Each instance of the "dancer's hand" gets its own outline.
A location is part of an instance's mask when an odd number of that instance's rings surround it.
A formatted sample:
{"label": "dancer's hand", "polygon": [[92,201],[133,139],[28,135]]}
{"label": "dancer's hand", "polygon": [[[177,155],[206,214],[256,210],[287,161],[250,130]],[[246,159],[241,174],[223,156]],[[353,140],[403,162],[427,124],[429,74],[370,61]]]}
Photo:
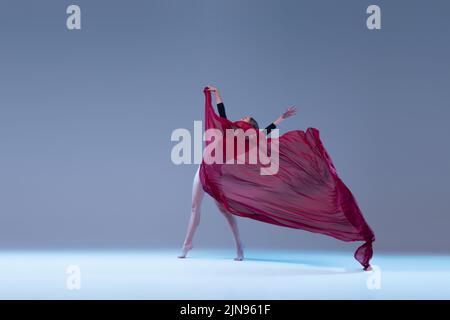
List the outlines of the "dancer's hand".
{"label": "dancer's hand", "polygon": [[214,93],[215,94],[216,104],[222,103],[222,99],[219,91],[218,88],[217,88],[213,86],[207,86],[207,90]]}
{"label": "dancer's hand", "polygon": [[292,106],[288,108],[278,119],[273,122],[275,125],[279,125],[281,122],[290,117],[295,115],[297,111],[296,107],[294,106]]}
{"label": "dancer's hand", "polygon": [[212,92],[217,93],[218,91],[218,89],[216,87],[212,86],[207,86],[207,90]]}
{"label": "dancer's hand", "polygon": [[296,114],[297,110],[295,106],[292,106],[288,108],[281,116],[282,119],[283,117],[283,120],[288,118]]}

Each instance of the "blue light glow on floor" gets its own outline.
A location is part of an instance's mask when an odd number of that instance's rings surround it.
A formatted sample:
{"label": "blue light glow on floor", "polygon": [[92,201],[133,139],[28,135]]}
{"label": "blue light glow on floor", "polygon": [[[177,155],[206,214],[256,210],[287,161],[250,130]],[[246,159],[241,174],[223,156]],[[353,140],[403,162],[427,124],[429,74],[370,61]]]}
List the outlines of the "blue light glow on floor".
{"label": "blue light glow on floor", "polygon": [[374,271],[364,272],[354,260],[351,253],[247,250],[245,261],[233,261],[233,250],[206,250],[194,249],[187,259],[177,259],[178,250],[119,251],[0,251],[0,299],[7,299],[450,299],[450,256],[377,254],[373,260]]}

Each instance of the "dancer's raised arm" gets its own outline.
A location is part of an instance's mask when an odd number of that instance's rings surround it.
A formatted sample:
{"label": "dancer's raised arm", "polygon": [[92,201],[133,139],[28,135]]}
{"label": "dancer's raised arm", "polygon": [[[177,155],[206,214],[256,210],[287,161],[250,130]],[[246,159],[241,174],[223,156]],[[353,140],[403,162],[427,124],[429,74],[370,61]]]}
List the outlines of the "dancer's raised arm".
{"label": "dancer's raised arm", "polygon": [[292,107],[290,107],[278,118],[268,126],[265,128],[265,132],[267,135],[270,134],[271,130],[275,129],[281,122],[290,117],[296,114],[296,109],[293,105]]}
{"label": "dancer's raised arm", "polygon": [[217,107],[219,114],[219,116],[223,118],[227,118],[224,105],[219,91],[218,88],[217,88],[213,86],[208,86],[208,90],[214,93]]}
{"label": "dancer's raised arm", "polygon": [[273,122],[275,125],[279,125],[281,122],[290,117],[296,114],[297,110],[295,106],[291,106],[278,118]]}

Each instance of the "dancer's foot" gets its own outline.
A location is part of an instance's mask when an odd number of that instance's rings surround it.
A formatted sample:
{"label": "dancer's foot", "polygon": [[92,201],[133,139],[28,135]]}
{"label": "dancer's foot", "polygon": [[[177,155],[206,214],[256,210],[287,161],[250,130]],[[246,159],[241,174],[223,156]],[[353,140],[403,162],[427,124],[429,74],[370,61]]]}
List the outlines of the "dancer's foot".
{"label": "dancer's foot", "polygon": [[244,246],[242,245],[240,245],[237,250],[237,254],[236,258],[233,259],[236,261],[242,261],[244,258],[244,254],[243,249],[244,251]]}
{"label": "dancer's foot", "polygon": [[185,258],[187,254],[193,247],[193,245],[191,244],[189,245],[184,245],[182,249],[182,251],[180,255],[178,255],[178,258]]}

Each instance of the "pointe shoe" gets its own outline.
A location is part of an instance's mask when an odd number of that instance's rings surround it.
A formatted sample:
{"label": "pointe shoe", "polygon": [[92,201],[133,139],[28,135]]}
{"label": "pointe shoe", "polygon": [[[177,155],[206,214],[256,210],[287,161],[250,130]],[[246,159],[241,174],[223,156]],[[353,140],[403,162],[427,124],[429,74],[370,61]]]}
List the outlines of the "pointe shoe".
{"label": "pointe shoe", "polygon": [[237,257],[234,258],[235,261],[242,261],[244,258],[244,245],[241,244],[240,249],[237,253]]}
{"label": "pointe shoe", "polygon": [[186,258],[187,253],[193,248],[193,245],[192,244],[188,246],[183,246],[182,251],[180,255],[178,255],[178,258]]}

